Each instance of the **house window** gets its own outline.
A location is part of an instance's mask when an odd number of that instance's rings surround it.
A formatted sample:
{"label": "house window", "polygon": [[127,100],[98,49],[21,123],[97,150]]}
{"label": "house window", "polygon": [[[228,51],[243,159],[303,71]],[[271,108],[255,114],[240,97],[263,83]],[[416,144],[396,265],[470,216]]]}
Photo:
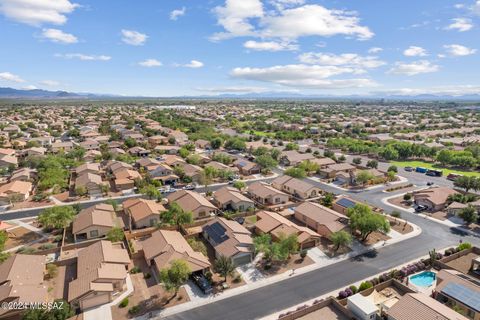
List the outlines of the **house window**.
{"label": "house window", "polygon": [[98,230],[91,230],[90,233],[90,237],[98,237]]}
{"label": "house window", "polygon": [[200,213],[199,211],[199,217],[204,217],[206,215],[205,211],[201,211]]}

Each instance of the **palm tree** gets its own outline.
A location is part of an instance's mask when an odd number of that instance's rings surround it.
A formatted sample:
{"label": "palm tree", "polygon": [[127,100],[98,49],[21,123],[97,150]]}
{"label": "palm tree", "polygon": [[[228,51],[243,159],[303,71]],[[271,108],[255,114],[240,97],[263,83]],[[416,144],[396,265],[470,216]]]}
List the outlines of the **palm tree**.
{"label": "palm tree", "polygon": [[232,275],[233,275],[235,269],[235,265],[230,257],[228,257],[221,255],[215,262],[215,268],[218,273],[222,276],[224,277],[224,282],[228,281],[227,280],[227,276]]}

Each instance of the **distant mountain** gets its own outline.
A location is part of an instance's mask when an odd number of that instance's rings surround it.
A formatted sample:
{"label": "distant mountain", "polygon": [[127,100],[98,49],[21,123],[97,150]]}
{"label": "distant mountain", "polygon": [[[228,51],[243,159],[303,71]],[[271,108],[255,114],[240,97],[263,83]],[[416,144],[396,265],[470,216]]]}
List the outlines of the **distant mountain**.
{"label": "distant mountain", "polygon": [[145,99],[145,100],[154,99],[245,99],[272,100],[276,99],[295,100],[357,100],[378,100],[382,99],[386,100],[405,101],[480,101],[480,94],[474,94],[458,96],[429,94],[411,95],[394,95],[378,93],[371,95],[345,95],[341,96],[329,95],[309,95],[291,92],[273,92],[234,94],[207,95],[189,96],[155,97],[127,96],[122,96],[110,94],[76,93],[64,91],[51,91],[40,89],[25,90],[6,87],[0,87],[0,99],[65,99],[63,100],[72,99]]}
{"label": "distant mountain", "polygon": [[40,89],[33,89],[29,90],[17,89],[6,87],[0,87],[0,99],[64,99],[86,99],[104,97],[108,97],[108,95],[99,95],[87,93],[86,94],[78,93],[73,93],[65,91],[51,91]]}

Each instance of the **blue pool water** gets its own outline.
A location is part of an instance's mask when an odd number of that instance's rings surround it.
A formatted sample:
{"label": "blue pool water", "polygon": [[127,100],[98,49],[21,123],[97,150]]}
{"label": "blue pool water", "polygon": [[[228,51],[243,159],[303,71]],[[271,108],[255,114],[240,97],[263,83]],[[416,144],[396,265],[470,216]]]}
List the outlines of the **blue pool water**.
{"label": "blue pool water", "polygon": [[436,276],[434,272],[426,271],[421,273],[414,275],[410,277],[410,282],[415,285],[421,287],[429,287],[435,282],[436,278]]}

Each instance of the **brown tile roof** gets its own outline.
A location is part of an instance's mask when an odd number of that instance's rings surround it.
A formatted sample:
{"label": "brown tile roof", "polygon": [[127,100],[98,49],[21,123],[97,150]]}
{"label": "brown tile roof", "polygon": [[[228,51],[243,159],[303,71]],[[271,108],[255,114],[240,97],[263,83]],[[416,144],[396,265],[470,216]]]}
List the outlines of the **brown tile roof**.
{"label": "brown tile roof", "polygon": [[152,234],[151,237],[143,240],[141,244],[143,249],[145,259],[148,261],[154,259],[157,268],[160,269],[167,267],[170,262],[177,259],[183,259],[188,263],[192,272],[193,272],[205,269],[209,267],[210,263],[206,257],[202,253],[194,251],[180,233],[176,231],[162,230],[158,230]]}
{"label": "brown tile roof", "polygon": [[216,223],[221,224],[225,230],[226,240],[218,244],[214,248],[219,254],[227,257],[231,257],[235,255],[240,252],[252,252],[253,248],[253,241],[251,237],[251,233],[244,227],[237,222],[233,220],[228,220],[221,217],[217,217],[210,221],[202,227],[203,231],[208,233],[208,227]]}
{"label": "brown tile roof", "polygon": [[102,179],[100,175],[86,172],[77,177],[75,181],[75,185],[78,186],[84,186],[90,183],[93,183],[98,185],[102,184]]}
{"label": "brown tile roof", "polygon": [[32,188],[32,183],[23,181],[16,180],[16,181],[11,182],[4,185],[0,186],[0,195],[3,194],[17,193],[26,194],[30,192]]}
{"label": "brown tile roof", "polygon": [[331,232],[335,232],[341,230],[345,227],[344,223],[339,221],[343,219],[348,219],[346,216],[331,209],[323,206],[319,204],[310,202],[305,202],[295,208],[295,212],[297,212],[311,219],[321,225],[325,225]]}
{"label": "brown tile roof", "polygon": [[298,240],[300,244],[307,239],[311,237],[320,237],[320,235],[314,231],[306,227],[300,226],[289,220],[277,213],[268,211],[261,211],[257,213],[257,221],[254,226],[264,233],[272,233],[277,236],[282,232],[288,235],[294,233],[298,235]]}
{"label": "brown tile roof", "polygon": [[157,214],[158,215],[166,210],[162,204],[157,202],[153,200],[141,199],[137,198],[133,198],[127,200],[122,203],[124,209],[128,211],[132,217],[133,221],[138,221],[143,219],[153,214]]}
{"label": "brown tile roof", "polygon": [[277,178],[272,181],[272,185],[278,184],[284,186],[289,187],[292,191],[307,192],[310,190],[315,188],[318,189],[318,188],[311,184],[302,180],[288,176],[289,175],[284,175]]}
{"label": "brown tile roof", "polygon": [[238,189],[231,187],[223,187],[215,192],[214,195],[215,200],[219,202],[217,203],[224,204],[230,202],[234,203],[245,202],[253,203],[253,201],[243,195]]}
{"label": "brown tile roof", "polygon": [[261,182],[255,182],[248,186],[248,191],[262,198],[265,198],[271,196],[277,195],[279,194],[287,196],[287,194],[281,191],[276,189],[268,184],[260,181]]}
{"label": "brown tile roof", "polygon": [[123,224],[120,219],[116,216],[113,206],[106,204],[100,204],[81,210],[75,218],[72,224],[72,233],[76,234],[82,231],[91,226],[101,226],[113,228],[114,227],[123,227]]}
{"label": "brown tile roof", "polygon": [[212,209],[212,210],[216,210],[217,208],[203,196],[196,192],[188,190],[179,190],[167,196],[169,203],[176,202],[183,210],[188,211],[193,211],[202,206],[208,207]]}
{"label": "brown tile roof", "polygon": [[422,293],[407,293],[387,311],[387,314],[396,320],[410,320],[414,319],[431,320],[467,320],[467,318],[432,298]]}
{"label": "brown tile roof", "polygon": [[446,187],[435,187],[424,190],[418,191],[419,192],[414,192],[414,198],[418,198],[427,199],[436,205],[440,205],[446,202],[449,196],[452,195],[457,194],[458,192],[450,188]]}
{"label": "brown tile roof", "polygon": [[109,241],[99,241],[79,251],[77,259],[77,278],[69,283],[68,298],[69,302],[78,298],[92,291],[113,291],[113,284],[106,282],[109,280],[121,280],[126,278],[127,274],[126,266],[130,263],[130,259],[126,250],[119,244],[113,244]]}

